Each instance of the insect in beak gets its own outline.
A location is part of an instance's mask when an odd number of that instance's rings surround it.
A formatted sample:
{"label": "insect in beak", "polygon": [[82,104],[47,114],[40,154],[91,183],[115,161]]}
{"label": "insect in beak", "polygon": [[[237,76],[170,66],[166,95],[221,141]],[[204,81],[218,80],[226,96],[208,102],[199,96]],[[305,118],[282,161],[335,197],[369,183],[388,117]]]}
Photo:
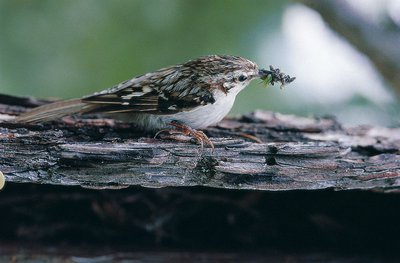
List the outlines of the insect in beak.
{"label": "insect in beak", "polygon": [[294,81],[296,77],[291,77],[281,72],[279,68],[274,68],[270,65],[269,70],[265,69],[260,69],[258,73],[258,77],[267,85],[269,84],[273,85],[277,82],[281,83],[281,87],[282,87]]}

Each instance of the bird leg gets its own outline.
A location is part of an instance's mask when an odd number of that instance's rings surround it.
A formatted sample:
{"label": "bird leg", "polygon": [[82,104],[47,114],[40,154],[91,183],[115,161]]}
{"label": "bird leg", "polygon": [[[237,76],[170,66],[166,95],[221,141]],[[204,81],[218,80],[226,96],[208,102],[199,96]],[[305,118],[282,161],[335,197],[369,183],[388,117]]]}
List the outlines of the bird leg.
{"label": "bird leg", "polygon": [[162,130],[158,132],[155,136],[156,137],[160,134],[167,131],[170,133],[169,136],[163,136],[162,138],[168,139],[172,139],[178,141],[185,142],[188,141],[178,135],[190,136],[193,140],[194,138],[196,142],[200,144],[202,148],[204,144],[208,145],[213,149],[214,149],[214,145],[213,144],[210,140],[202,131],[191,128],[191,127],[176,121],[173,121],[169,124],[175,128],[171,130]]}

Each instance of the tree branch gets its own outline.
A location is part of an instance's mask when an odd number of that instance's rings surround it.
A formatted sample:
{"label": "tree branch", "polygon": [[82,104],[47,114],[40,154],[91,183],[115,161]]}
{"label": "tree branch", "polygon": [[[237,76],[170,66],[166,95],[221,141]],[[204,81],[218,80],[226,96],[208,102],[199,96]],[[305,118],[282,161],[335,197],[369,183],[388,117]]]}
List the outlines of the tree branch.
{"label": "tree branch", "polygon": [[[344,37],[360,51],[368,56],[382,75],[393,87],[400,96],[400,75],[397,73],[400,72],[400,50],[399,46],[400,40],[400,28],[394,22],[390,23],[386,27],[382,25],[377,25],[359,14],[348,5],[345,1],[339,0],[335,1],[323,0],[319,1],[303,0],[297,0],[319,12],[327,24],[334,30]],[[387,21],[391,22],[389,16]]]}
{"label": "tree branch", "polygon": [[[216,147],[215,152],[208,148],[201,149],[198,145],[153,139],[150,134],[145,136],[132,125],[94,116],[69,118],[49,124],[31,125],[13,123],[9,117],[25,110],[27,106],[31,107],[45,102],[32,99],[15,98],[0,96],[0,116],[3,120],[0,124],[0,171],[4,173],[7,182],[72,185],[94,188],[122,188],[134,185],[141,185],[146,187],[191,186],[199,185],[217,188],[270,190],[320,189],[333,188],[340,190],[355,189],[370,189],[392,191],[399,189],[400,183],[400,128],[365,127],[344,128],[332,118],[306,118],[269,112],[260,111],[238,118],[226,119],[217,126],[206,130]],[[256,143],[250,140],[248,135],[256,136],[265,143]]]}

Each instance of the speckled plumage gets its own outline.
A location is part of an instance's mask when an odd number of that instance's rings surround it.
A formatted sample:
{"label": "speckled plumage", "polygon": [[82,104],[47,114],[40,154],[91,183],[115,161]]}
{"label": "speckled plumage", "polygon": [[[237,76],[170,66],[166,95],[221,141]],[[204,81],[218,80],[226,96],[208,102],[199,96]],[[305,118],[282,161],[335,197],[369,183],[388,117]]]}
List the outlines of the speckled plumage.
{"label": "speckled plumage", "polygon": [[224,55],[209,55],[180,64],[165,68],[130,79],[110,88],[79,99],[55,103],[37,108],[18,117],[16,121],[31,122],[45,121],[76,113],[84,114],[93,113],[103,113],[119,119],[136,123],[141,128],[145,130],[155,130],[167,128],[171,121],[177,121],[196,129],[200,129],[218,123],[223,117],[227,115],[233,105],[236,95],[255,78],[263,78],[272,73],[266,70],[259,70],[257,65],[253,62],[241,57]]}
{"label": "speckled plumage", "polygon": [[241,74],[258,74],[257,65],[249,60],[239,57],[231,56],[218,56],[215,55],[202,57],[182,64],[162,69],[133,78],[111,88],[83,98],[82,101],[89,103],[104,104],[106,105],[100,106],[93,111],[106,112],[138,112],[156,114],[171,114],[183,111],[189,111],[201,105],[211,104],[215,103],[215,91],[218,90],[226,94],[236,84],[235,77]]}

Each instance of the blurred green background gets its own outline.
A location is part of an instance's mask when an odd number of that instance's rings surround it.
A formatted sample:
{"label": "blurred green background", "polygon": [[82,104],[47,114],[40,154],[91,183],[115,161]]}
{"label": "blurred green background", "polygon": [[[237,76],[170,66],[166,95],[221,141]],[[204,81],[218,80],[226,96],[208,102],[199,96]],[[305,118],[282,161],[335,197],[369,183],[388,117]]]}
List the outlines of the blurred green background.
{"label": "blurred green background", "polygon": [[[292,21],[288,12],[292,5],[298,8],[299,4],[287,1],[250,0],[246,1],[198,0],[138,0],[134,1],[122,0],[42,0],[38,1],[18,0],[1,0],[0,5],[0,92],[9,94],[59,98],[80,97],[107,88],[132,77],[170,65],[180,63],[202,55],[213,54],[226,54],[239,55],[255,61],[262,67],[273,65],[281,68],[284,72],[297,77],[297,81],[283,90],[276,88],[265,88],[255,81],[245,90],[238,97],[232,113],[245,113],[258,108],[303,115],[314,115],[335,114],[346,123],[373,123],[398,125],[398,101],[385,83],[382,91],[377,92],[389,94],[381,100],[375,101],[357,90],[345,97],[330,101],[338,91],[321,96],[312,90],[306,80],[312,80],[312,74],[317,75],[316,70],[325,70],[320,65],[310,65],[311,74],[298,71],[304,61],[297,59],[293,52],[297,50],[296,39],[285,37]],[[355,112],[357,121],[349,112]],[[357,114],[365,115],[358,119]],[[288,39],[293,42],[287,44]]]}

